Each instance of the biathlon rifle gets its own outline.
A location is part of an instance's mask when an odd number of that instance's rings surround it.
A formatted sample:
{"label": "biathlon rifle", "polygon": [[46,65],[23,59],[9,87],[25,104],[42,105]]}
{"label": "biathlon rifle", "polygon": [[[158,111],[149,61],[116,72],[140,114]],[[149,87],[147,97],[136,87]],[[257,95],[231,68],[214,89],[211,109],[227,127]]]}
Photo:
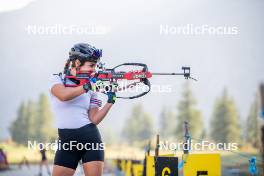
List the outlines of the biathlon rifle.
{"label": "biathlon rifle", "polygon": [[[191,77],[190,68],[191,67],[182,67],[182,72],[180,73],[160,73],[150,72],[147,65],[143,63],[125,63],[115,66],[114,68],[108,69],[104,67],[104,64],[100,63],[97,65],[98,69],[96,72],[92,73],[77,72],[76,76],[68,75],[65,76],[65,78],[74,79],[78,81],[78,84],[74,85],[69,85],[65,84],[66,87],[74,87],[82,85],[88,82],[96,83],[97,85],[104,86],[104,82],[109,82],[111,86],[116,86],[117,88],[118,84],[117,81],[123,80],[134,81],[136,81],[133,83],[128,85],[128,86],[120,88],[114,90],[117,91],[123,90],[131,86],[135,85],[134,86],[139,83],[142,83],[148,87],[148,90],[141,93],[137,95],[127,97],[121,96],[117,96],[117,98],[130,99],[138,98],[145,95],[150,91],[151,87],[150,81],[149,80],[152,76],[159,75],[180,75],[184,76],[185,79],[191,79],[197,81],[197,80]],[[116,70],[121,68],[122,66],[139,67],[140,69],[132,71],[116,71]]]}

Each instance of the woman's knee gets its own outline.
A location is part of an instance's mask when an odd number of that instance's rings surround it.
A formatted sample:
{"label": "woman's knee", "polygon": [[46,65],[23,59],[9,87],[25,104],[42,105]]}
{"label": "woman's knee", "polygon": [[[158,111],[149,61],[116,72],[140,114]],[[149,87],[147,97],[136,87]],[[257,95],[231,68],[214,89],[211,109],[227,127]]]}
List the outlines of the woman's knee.
{"label": "woman's knee", "polygon": [[52,176],[73,176],[75,171],[76,170],[69,168],[61,166],[55,165],[53,167]]}
{"label": "woman's knee", "polygon": [[104,162],[102,161],[90,161],[92,162],[87,162],[83,164],[83,168],[84,170],[85,176],[102,176],[103,172],[103,170]]}

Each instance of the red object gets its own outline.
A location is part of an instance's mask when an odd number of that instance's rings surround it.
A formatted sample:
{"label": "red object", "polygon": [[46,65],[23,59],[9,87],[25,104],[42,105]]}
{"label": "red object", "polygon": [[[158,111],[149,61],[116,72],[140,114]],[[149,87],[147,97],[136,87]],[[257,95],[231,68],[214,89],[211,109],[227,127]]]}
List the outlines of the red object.
{"label": "red object", "polygon": [[147,71],[147,72],[139,70],[135,71],[123,72],[107,72],[107,71],[100,73],[87,73],[77,72],[76,76],[66,76],[66,78],[71,78],[76,80],[80,82],[79,83],[78,85],[64,85],[67,87],[75,87],[80,86],[90,81],[90,79],[92,79],[94,78],[98,80],[120,80],[124,79],[125,80],[135,80],[139,79],[150,78],[152,77],[152,73]]}

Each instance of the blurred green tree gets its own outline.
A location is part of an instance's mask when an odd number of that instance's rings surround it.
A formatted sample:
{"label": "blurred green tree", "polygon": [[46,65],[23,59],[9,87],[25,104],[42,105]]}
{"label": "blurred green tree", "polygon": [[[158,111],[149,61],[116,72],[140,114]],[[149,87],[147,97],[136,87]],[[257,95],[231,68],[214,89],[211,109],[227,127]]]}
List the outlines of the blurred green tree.
{"label": "blurred green tree", "polygon": [[23,118],[25,118],[25,122],[26,128],[22,130],[25,130],[27,134],[27,138],[25,142],[27,145],[27,141],[29,140],[34,141],[32,140],[37,140],[36,126],[38,114],[37,109],[37,105],[36,103],[31,101],[30,99],[28,102],[27,109],[27,113],[25,117]]}
{"label": "blurred green tree", "polygon": [[41,142],[47,142],[47,141],[56,139],[57,134],[56,130],[53,126],[53,116],[47,95],[46,95],[42,93],[39,98],[38,105],[38,113],[37,120],[35,126],[37,127],[35,130],[35,131],[37,135],[37,139]]}
{"label": "blurred green tree", "polygon": [[197,103],[196,104],[196,100],[193,95],[192,91],[191,91],[189,82],[187,82],[184,87],[186,87],[185,88],[182,94],[182,98],[179,102],[178,107],[178,112],[176,121],[177,125],[175,129],[175,133],[177,138],[182,139],[184,135],[183,124],[184,126],[184,121],[187,121],[189,124],[189,129],[192,136],[197,138],[201,138],[204,132],[204,128],[202,116],[200,111],[195,107]]}
{"label": "blurred green tree", "polygon": [[260,111],[260,105],[259,98],[261,98],[257,95],[256,95],[254,100],[250,107],[250,110],[247,118],[246,125],[246,129],[245,133],[246,139],[246,143],[251,144],[253,147],[258,148],[260,147],[260,123],[259,119],[260,119],[259,115]]}
{"label": "blurred green tree", "polygon": [[237,143],[241,143],[241,127],[239,123],[240,119],[234,102],[232,98],[229,97],[227,89],[224,89],[222,96],[218,99],[217,99],[215,104],[211,121],[211,127],[210,134],[211,138],[217,142],[232,143],[236,142]]}
{"label": "blurred green tree", "polygon": [[169,107],[167,107],[163,106],[163,107],[160,114],[159,118],[159,122],[160,126],[159,133],[162,137],[163,138],[169,138],[174,136],[175,134],[174,132],[176,128],[176,124],[175,115]]}
{"label": "blurred green tree", "polygon": [[50,140],[55,140],[57,135],[56,134],[56,130],[52,126],[53,120],[53,116],[51,111],[49,102],[48,98],[45,94],[41,94],[38,103],[33,102],[29,100],[26,106],[24,102],[22,102],[18,109],[17,113],[17,117],[12,123],[9,129],[12,139],[16,142],[20,144],[27,145],[27,141],[30,140],[35,140],[39,142],[47,142]]}
{"label": "blurred green tree", "polygon": [[154,129],[152,117],[145,112],[144,111],[141,104],[137,104],[139,105],[135,105],[132,109],[132,112],[130,116],[126,121],[123,130],[123,136],[128,143],[138,142],[138,141],[150,139],[153,134]]}
{"label": "blurred green tree", "polygon": [[25,117],[27,116],[27,107],[25,103],[23,102],[22,102],[18,109],[17,114],[17,118],[14,120],[9,128],[10,133],[13,140],[19,144],[25,144],[25,142],[27,138],[27,132],[25,130],[27,126]]}

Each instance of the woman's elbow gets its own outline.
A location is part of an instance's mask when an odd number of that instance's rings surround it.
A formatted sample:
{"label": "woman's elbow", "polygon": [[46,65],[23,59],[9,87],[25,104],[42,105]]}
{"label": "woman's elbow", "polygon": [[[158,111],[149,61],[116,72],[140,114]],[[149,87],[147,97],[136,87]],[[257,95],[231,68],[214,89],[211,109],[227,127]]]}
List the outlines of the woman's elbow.
{"label": "woman's elbow", "polygon": [[93,117],[90,117],[89,119],[91,122],[92,123],[96,125],[97,125],[101,122],[99,121]]}
{"label": "woman's elbow", "polygon": [[97,125],[101,122],[96,121],[98,122],[91,122],[95,125]]}
{"label": "woman's elbow", "polygon": [[60,95],[62,96],[55,96],[61,101],[68,101],[69,100],[66,96]]}
{"label": "woman's elbow", "polygon": [[69,101],[70,100],[69,96],[66,95],[68,94],[62,93],[55,95],[60,101]]}
{"label": "woman's elbow", "polygon": [[91,120],[91,124],[92,123],[96,125],[98,125],[100,122],[96,120]]}
{"label": "woman's elbow", "polygon": [[65,90],[64,86],[59,84],[60,85],[55,85],[55,86],[51,88],[51,93],[57,98],[61,101],[66,101],[70,100],[69,98],[69,94],[68,96],[66,91],[63,90]]}

